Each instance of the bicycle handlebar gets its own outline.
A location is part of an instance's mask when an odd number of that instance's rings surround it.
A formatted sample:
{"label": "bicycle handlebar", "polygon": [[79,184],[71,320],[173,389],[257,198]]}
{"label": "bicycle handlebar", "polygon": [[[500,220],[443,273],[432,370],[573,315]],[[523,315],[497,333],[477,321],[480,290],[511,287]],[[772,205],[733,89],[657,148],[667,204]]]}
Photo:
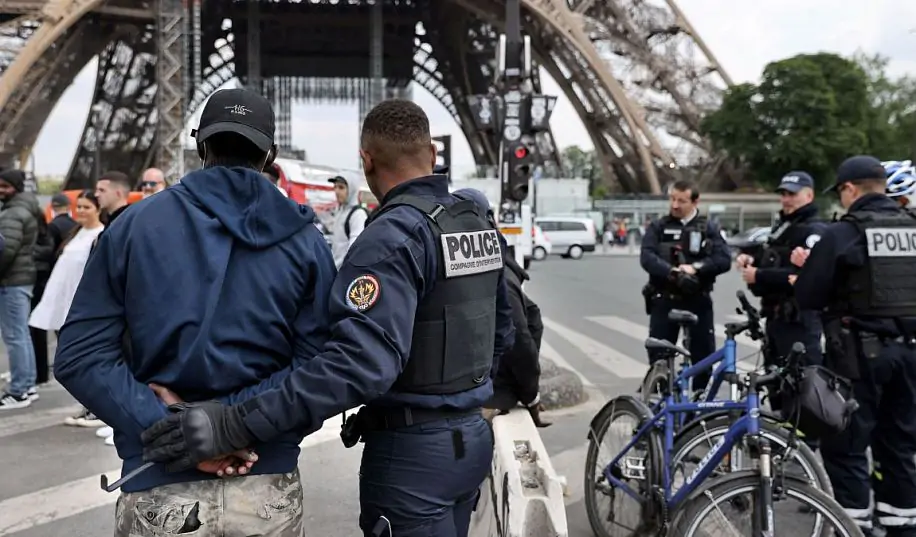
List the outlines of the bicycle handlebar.
{"label": "bicycle handlebar", "polygon": [[806,353],[806,349],[803,343],[799,342],[795,342],[790,351],[785,358],[786,364],[785,368],[781,368],[762,375],[751,374],[751,382],[753,386],[758,386],[768,384],[781,379],[785,376],[785,369],[793,367],[796,365],[798,359]]}
{"label": "bicycle handlebar", "polygon": [[741,323],[739,333],[744,332],[746,329],[750,334],[751,339],[758,340],[763,339],[764,335],[760,326],[760,313],[749,301],[743,291],[740,290],[735,293],[741,307],[736,309],[737,313],[745,315],[748,319],[745,323]]}

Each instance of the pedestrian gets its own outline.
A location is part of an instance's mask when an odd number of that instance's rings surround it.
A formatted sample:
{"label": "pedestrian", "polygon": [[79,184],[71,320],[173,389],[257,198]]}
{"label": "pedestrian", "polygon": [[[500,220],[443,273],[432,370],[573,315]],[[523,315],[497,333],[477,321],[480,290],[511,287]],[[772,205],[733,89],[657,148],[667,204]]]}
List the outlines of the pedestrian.
{"label": "pedestrian", "polygon": [[364,403],[358,415],[349,417],[341,435],[347,447],[364,440],[360,477],[360,526],[364,536],[393,535],[399,537],[466,536],[481,484],[491,469],[494,437],[481,414],[481,405],[492,396],[491,376],[496,360],[513,342],[513,329],[506,294],[499,234],[472,201],[461,201],[449,194],[446,176],[431,174],[436,155],[426,114],[413,101],[385,100],[368,113],[362,126],[360,154],[368,185],[382,205],[350,249],[339,270],[329,301],[333,335],[320,353],[297,368],[279,387],[235,407],[214,403],[194,404],[154,425],[144,433],[145,457],[153,461],[188,464],[271,439],[285,431],[315,431],[325,419]]}
{"label": "pedestrian", "polygon": [[[845,431],[821,441],[821,454],[838,503],[870,535],[877,521],[885,528],[887,537],[916,537],[916,356],[916,279],[912,276],[916,250],[907,240],[916,230],[916,219],[885,194],[886,170],[874,156],[854,156],[841,163],[830,191],[835,192],[847,212],[839,221],[827,227],[807,257],[800,248],[792,258],[803,267],[795,282],[795,295],[801,310],[824,310],[824,329],[826,341],[825,365],[838,374],[852,380],[854,397],[860,406]],[[871,482],[866,450],[870,447],[878,478]],[[872,488],[874,493],[874,519],[870,508]]]}
{"label": "pedestrian", "polygon": [[[314,212],[287,199],[260,174],[276,155],[274,114],[268,99],[242,88],[214,92],[204,108],[195,134],[203,169],[187,174],[179,183],[134,205],[99,237],[60,334],[54,374],[66,389],[114,429],[114,442],[123,461],[122,476],[143,465],[141,432],[169,414],[166,405],[215,400],[228,404],[240,403],[279,384],[302,361],[311,359],[326,340],[328,297],[335,272],[331,254],[314,224]],[[300,537],[303,528],[302,493],[298,468],[299,445],[307,429],[295,429],[249,445],[258,458],[246,451],[176,467],[156,465],[123,484],[116,511],[115,537],[151,537],[168,534],[222,533]],[[226,481],[213,478],[239,474],[245,477]]]}
{"label": "pedestrian", "polygon": [[[797,274],[798,270],[790,261],[791,252],[798,247],[811,249],[819,241],[826,224],[818,216],[818,209],[814,202],[814,179],[805,171],[793,171],[784,176],[776,190],[779,195],[782,208],[777,222],[773,227],[763,248],[754,255],[743,253],[736,258],[736,265],[751,292],[761,298],[761,312],[766,321],[767,346],[764,358],[766,366],[783,365],[781,358],[787,355],[795,342],[803,342],[806,347],[806,365],[820,364],[822,355],[821,346],[822,329],[819,311],[800,311],[788,276]],[[778,400],[771,400],[771,405],[778,406]]]}
{"label": "pedestrian", "polygon": [[359,235],[364,230],[368,216],[368,212],[359,201],[359,185],[354,178],[347,178],[343,176],[336,176],[327,180],[333,184],[338,205],[333,214],[333,222],[330,237],[330,242],[336,266],[340,266],[347,252]]}
{"label": "pedestrian", "polygon": [[[674,309],[689,311],[697,316],[697,323],[689,328],[691,361],[697,363],[715,351],[714,317],[711,293],[717,276],[730,270],[731,258],[723,234],[719,227],[700,214],[698,208],[700,193],[696,185],[690,181],[680,180],[673,183],[669,190],[670,213],[665,217],[657,220],[648,226],[641,248],[640,264],[649,275],[649,282],[643,289],[647,313],[650,317],[650,337],[677,342],[680,326],[668,319],[669,312]],[[710,377],[710,372],[703,372],[692,378],[693,391],[704,390]],[[649,364],[664,358],[664,354],[654,350],[649,350]]]}
{"label": "pedestrian", "polygon": [[37,273],[34,252],[38,234],[38,219],[43,217],[34,194],[24,191],[25,173],[17,168],[0,171],[0,198],[3,204],[0,214],[0,233],[5,239],[5,246],[0,259],[0,335],[6,347],[10,364],[11,381],[0,396],[0,410],[10,410],[28,407],[38,396],[36,385],[37,372],[35,354],[28,325],[28,319],[31,309],[31,299]]}
{"label": "pedestrian", "polygon": [[166,180],[163,171],[157,168],[149,168],[141,175],[140,188],[141,192],[144,199],[164,190],[167,186]]}
{"label": "pedestrian", "polygon": [[[37,217],[38,229],[38,235],[33,253],[36,267],[36,280],[33,290],[31,301],[31,308],[33,312],[42,299],[49,279],[55,265],[61,244],[77,224],[69,215],[71,201],[63,192],[53,195],[50,203],[53,216],[51,222],[46,222],[43,213]],[[36,385],[41,386],[50,381],[49,353],[47,331],[42,329],[30,326],[30,332],[36,363]]]}
{"label": "pedestrian", "polygon": [[[544,328],[539,307],[523,292],[522,284],[531,277],[516,261],[506,248],[503,258],[505,277],[515,334],[514,345],[500,357],[498,369],[493,379],[494,397],[483,405],[485,418],[490,419],[500,413],[506,413],[520,404],[528,410],[536,426],[547,427],[552,423],[541,419],[540,413],[544,411],[539,387],[541,371],[539,359],[540,346]],[[474,201],[495,227],[495,219],[490,203],[483,193],[474,189],[462,189],[452,192],[455,197]]]}

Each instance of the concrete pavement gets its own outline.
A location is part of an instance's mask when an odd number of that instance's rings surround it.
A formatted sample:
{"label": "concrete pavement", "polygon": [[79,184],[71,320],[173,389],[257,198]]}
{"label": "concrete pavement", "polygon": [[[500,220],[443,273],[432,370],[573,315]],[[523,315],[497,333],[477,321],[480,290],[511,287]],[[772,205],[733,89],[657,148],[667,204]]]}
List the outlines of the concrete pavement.
{"label": "concrete pavement", "polygon": [[[547,414],[555,424],[541,433],[556,472],[568,478],[567,506],[570,535],[576,537],[590,536],[582,495],[587,423],[605,400],[621,392],[632,392],[645,371],[645,352],[642,346],[647,324],[640,290],[646,279],[635,258],[627,256],[586,256],[580,261],[557,259],[533,263],[527,291],[540,306],[545,319],[543,355],[576,372],[591,393],[587,403]],[[99,474],[119,468],[116,452],[94,436],[95,431],[63,426],[61,421],[76,404],[62,388],[53,385],[41,392],[41,400],[28,409],[0,414],[0,455],[7,463],[0,485],[0,534],[15,537],[42,537],[52,535],[86,537],[112,534],[114,495],[99,490]],[[307,535],[355,536],[358,510],[357,483],[361,446],[347,450],[338,441],[339,419],[333,419],[305,441],[300,463],[306,497]],[[734,319],[735,291],[743,286],[735,273],[724,276],[715,293],[719,326]],[[749,341],[739,342],[740,355],[754,353]]]}

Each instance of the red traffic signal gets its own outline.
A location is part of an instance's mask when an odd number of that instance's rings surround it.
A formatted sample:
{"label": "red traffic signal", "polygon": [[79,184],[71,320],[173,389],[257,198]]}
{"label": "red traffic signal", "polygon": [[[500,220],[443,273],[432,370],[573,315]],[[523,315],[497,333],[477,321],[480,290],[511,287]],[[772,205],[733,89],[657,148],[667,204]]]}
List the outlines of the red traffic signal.
{"label": "red traffic signal", "polygon": [[527,148],[523,146],[520,146],[515,149],[514,154],[517,159],[523,159],[527,157],[529,153]]}

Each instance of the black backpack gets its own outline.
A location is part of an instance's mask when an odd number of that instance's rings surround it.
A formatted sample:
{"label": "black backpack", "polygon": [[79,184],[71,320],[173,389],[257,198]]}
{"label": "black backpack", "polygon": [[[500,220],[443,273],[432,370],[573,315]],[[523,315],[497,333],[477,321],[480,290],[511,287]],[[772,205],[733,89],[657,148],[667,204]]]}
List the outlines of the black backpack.
{"label": "black backpack", "polygon": [[345,234],[348,239],[350,238],[350,219],[356,210],[361,210],[366,212],[368,217],[368,211],[364,207],[360,205],[355,205],[357,206],[352,207],[348,213],[345,220],[344,227]]}

